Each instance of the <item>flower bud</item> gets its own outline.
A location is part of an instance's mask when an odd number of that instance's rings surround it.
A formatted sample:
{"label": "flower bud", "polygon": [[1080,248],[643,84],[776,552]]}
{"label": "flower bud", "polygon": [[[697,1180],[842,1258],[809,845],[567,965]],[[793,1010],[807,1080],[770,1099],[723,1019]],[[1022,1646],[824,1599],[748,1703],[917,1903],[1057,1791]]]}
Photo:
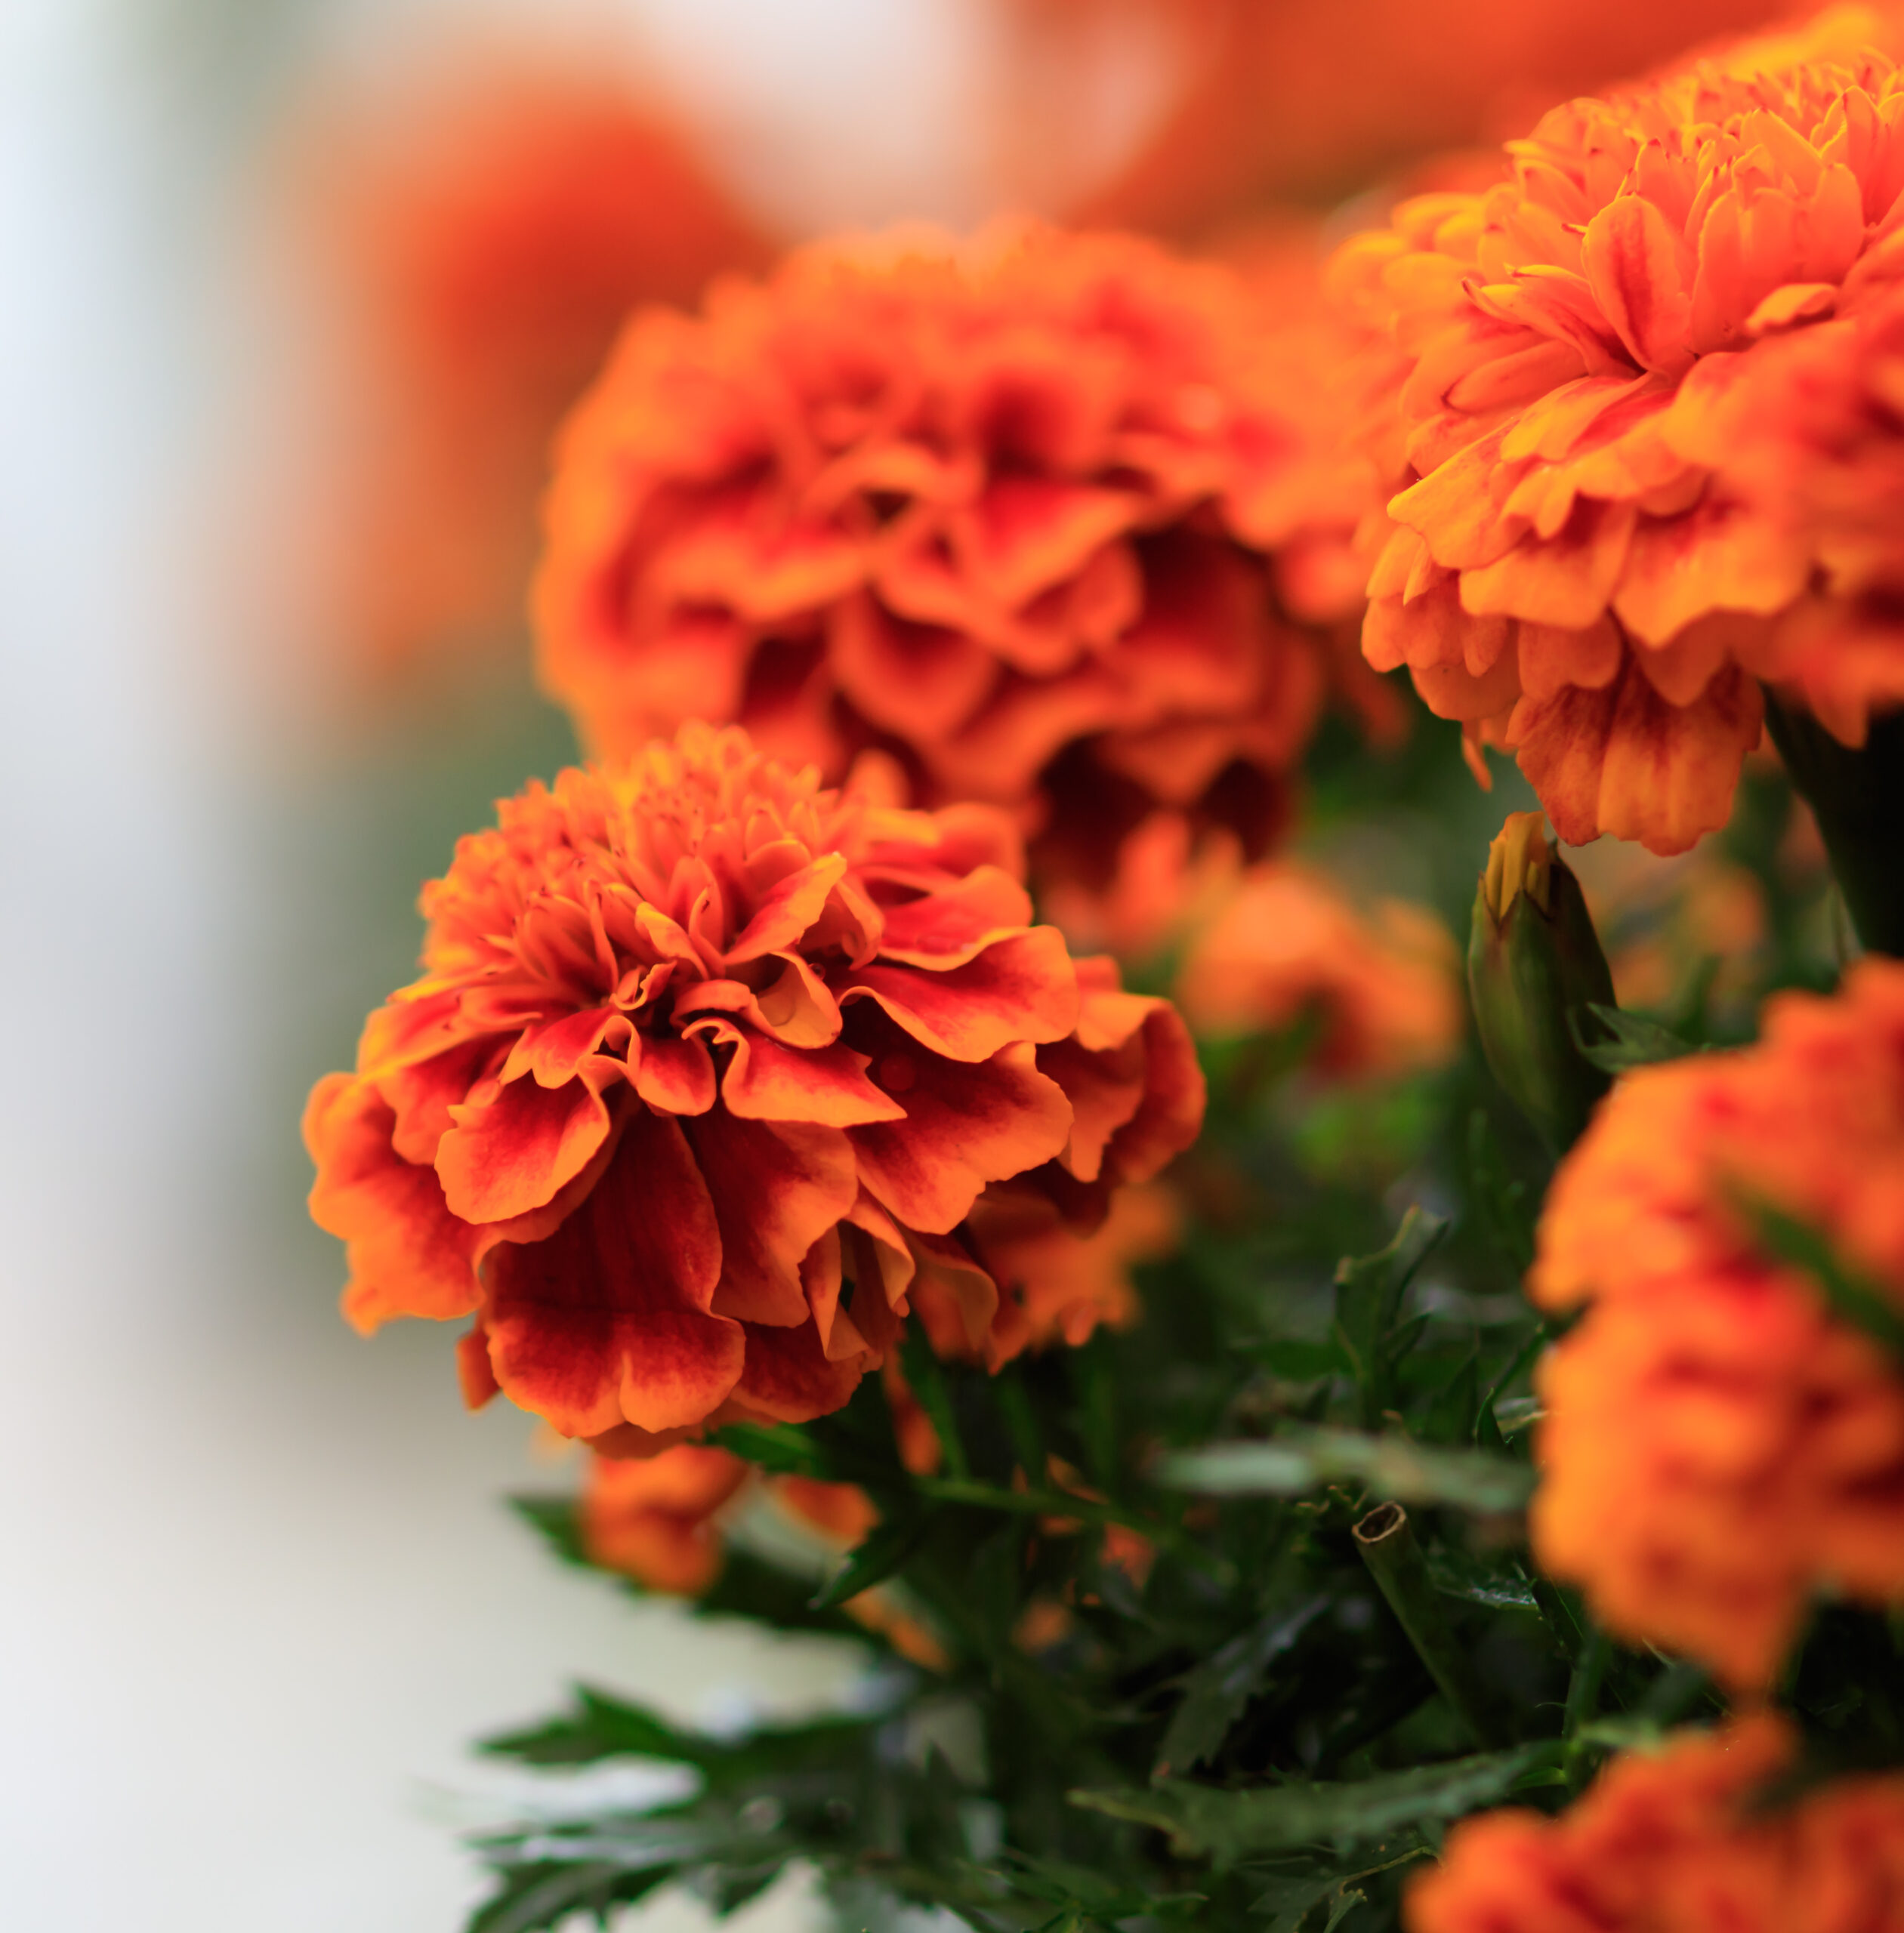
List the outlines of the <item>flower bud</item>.
{"label": "flower bud", "polygon": [[1492,846],[1474,903],[1468,957],[1470,990],[1481,1044],[1495,1077],[1557,1155],[1572,1144],[1611,1079],[1580,1053],[1569,1019],[1584,1020],[1586,1003],[1615,1004],[1611,975],[1578,882],[1549,845],[1539,812],[1511,813]]}

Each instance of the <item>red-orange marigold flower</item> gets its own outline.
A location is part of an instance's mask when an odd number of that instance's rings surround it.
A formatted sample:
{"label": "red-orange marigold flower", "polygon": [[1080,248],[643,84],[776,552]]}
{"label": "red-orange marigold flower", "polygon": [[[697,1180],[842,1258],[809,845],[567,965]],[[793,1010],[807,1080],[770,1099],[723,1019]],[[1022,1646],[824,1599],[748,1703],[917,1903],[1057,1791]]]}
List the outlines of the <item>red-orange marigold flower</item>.
{"label": "red-orange marigold flower", "polygon": [[[1406,664],[1432,708],[1514,750],[1561,838],[1578,844],[1608,831],[1665,853],[1683,849],[1727,816],[1740,760],[1760,734],[1758,677],[1779,674],[1776,623],[1804,600],[1826,561],[1817,539],[1765,496],[1738,426],[1776,410],[1784,337],[1857,312],[1899,273],[1894,217],[1904,178],[1904,78],[1890,55],[1863,44],[1897,30],[1869,9],[1838,8],[1804,31],[1745,43],[1630,91],[1558,107],[1510,149],[1512,177],[1485,193],[1428,196],[1403,205],[1388,231],[1351,242],[1337,264],[1340,290],[1387,347],[1375,352],[1373,436],[1397,492],[1371,584],[1363,649],[1378,669]],[[1874,695],[1895,700],[1896,674]]]}
{"label": "red-orange marigold flower", "polygon": [[534,510],[551,430],[598,368],[629,307],[643,301],[693,301],[713,273],[764,264],[772,252],[764,236],[724,194],[681,132],[651,105],[616,82],[518,52],[403,97],[387,129],[372,126],[360,112],[320,127],[323,185],[340,236],[341,273],[363,313],[366,445],[342,514],[339,621],[372,673],[408,671],[424,653],[516,633],[533,551]]}
{"label": "red-orange marigold flower", "polygon": [[1681,1737],[1657,1754],[1630,1751],[1611,1763],[1581,1800],[1557,1819],[1517,1808],[1490,1813],[1455,1827],[1440,1865],[1410,1885],[1403,1915],[1409,1933],[1896,1933],[1904,1924],[1904,1777],[1895,1774],[1842,1779],[1793,1803],[1755,1810],[1753,1801],[1789,1762],[1792,1743],[1782,1723],[1762,1715],[1711,1734]]}
{"label": "red-orange marigold flower", "polygon": [[724,1450],[683,1443],[644,1460],[592,1457],[577,1514],[583,1549],[591,1563],[625,1574],[654,1591],[692,1597],[705,1590],[721,1571],[722,1542],[712,1520],[749,1475],[749,1465]]}
{"label": "red-orange marigold flower", "polygon": [[1770,1003],[1759,1046],[1635,1071],[1615,1088],[1556,1176],[1541,1222],[1529,1292],[1544,1307],[1592,1306],[1543,1364],[1538,1383],[1548,1410],[1538,1443],[1544,1478],[1531,1519],[1536,1555],[1554,1575],[1581,1583],[1603,1622],[1622,1635],[1688,1652],[1742,1687],[1768,1682],[1795,1635],[1813,1589],[1828,1586],[1869,1602],[1904,1602],[1904,1376],[1877,1343],[1832,1313],[1816,1283],[1769,1253],[1755,1232],[1751,1204],[1764,1202],[1821,1232],[1841,1258],[1904,1306],[1904,965],[1871,960],[1854,969],[1837,998],[1787,994]]}
{"label": "red-orange marigold flower", "polygon": [[1119,1182],[1145,1179],[1195,1136],[1202,1087],[1174,1013],[1103,985],[1106,966],[1072,963],[1055,930],[1032,926],[1011,828],[983,807],[904,812],[832,791],[755,753],[743,731],[691,726],[623,767],[571,772],[501,804],[497,828],[461,840],[448,875],[425,890],[424,974],[369,1018],[354,1071],[319,1082],[305,1114],[316,1219],[349,1244],[346,1313],[366,1331],[394,1315],[477,1318],[461,1358],[472,1401],[502,1392],[563,1432],[627,1452],[730,1414],[798,1421],[838,1407],[890,1343],[915,1292],[951,1294],[975,1347],[991,1326],[998,1293],[959,1231],[986,1185],[1030,1173],[1082,1227],[1103,1216]]}
{"label": "red-orange marigold flower", "polygon": [[1321,1023],[1313,1063],[1320,1072],[1344,1077],[1379,1076],[1416,1071],[1444,1063],[1458,1048],[1464,1019],[1455,946],[1447,930],[1427,911],[1391,900],[1378,907],[1373,922],[1363,918],[1321,877],[1295,864],[1273,864],[1252,870],[1191,944],[1176,989],[1185,1015],[1200,1031],[1233,1034],[1290,1028],[1313,1011]]}
{"label": "red-orange marigold flower", "polygon": [[838,775],[869,745],[899,754],[925,803],[971,797],[1023,810],[1039,840],[1039,870],[1109,876],[1119,838],[1159,803],[1231,824],[1259,849],[1282,813],[1285,774],[1308,738],[1325,693],[1330,649],[1313,623],[1354,614],[1358,588],[1316,561],[1339,550],[1353,519],[1311,486],[1312,438],[1274,398],[1276,372],[1261,368],[1243,286],[1224,268],[1179,262],[1136,238],[1004,229],[963,245],[925,230],[803,251],[764,284],[719,283],[699,318],[654,310],[637,316],[560,439],[535,603],[542,674],[595,748],[615,753],[693,716],[742,721],[767,750]]}

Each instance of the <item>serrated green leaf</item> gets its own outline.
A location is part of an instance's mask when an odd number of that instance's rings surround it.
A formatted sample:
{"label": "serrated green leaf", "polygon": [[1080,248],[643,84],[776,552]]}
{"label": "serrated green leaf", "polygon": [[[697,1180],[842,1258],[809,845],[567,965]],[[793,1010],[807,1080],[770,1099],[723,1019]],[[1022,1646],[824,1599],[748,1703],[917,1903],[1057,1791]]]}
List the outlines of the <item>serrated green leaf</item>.
{"label": "serrated green leaf", "polygon": [[467,1933],[551,1933],[576,1913],[589,1912],[605,1924],[609,1908],[636,1903],[668,1882],[674,1873],[666,1867],[637,1873],[616,1864],[551,1861],[524,1867],[505,1873],[495,1891],[476,1910],[467,1924]]}
{"label": "serrated green leaf", "polygon": [[[1603,1072],[1616,1075],[1639,1067],[1668,1062],[1704,1050],[1659,1023],[1597,1002],[1586,1002],[1581,1009],[1569,1010],[1566,1019],[1575,1047],[1588,1062]],[[1590,1040],[1585,1014],[1606,1037]]]}
{"label": "serrated green leaf", "polygon": [[836,1575],[810,1601],[815,1611],[836,1606],[882,1582],[901,1569],[932,1528],[937,1513],[930,1507],[919,1507],[878,1524],[850,1554]]}
{"label": "serrated green leaf", "polygon": [[1247,1857],[1326,1842],[1347,1847],[1374,1842],[1427,1820],[1451,1820],[1502,1799],[1531,1774],[1557,1767],[1561,1748],[1553,1740],[1390,1773],[1352,1783],[1285,1785],[1229,1789],[1172,1781],[1146,1793],[1074,1790],[1067,1796],[1072,1805],[1165,1831],[1180,1856],[1210,1857],[1220,1869]]}
{"label": "serrated green leaf", "polygon": [[583,1685],[573,1688],[574,1704],[569,1713],[523,1731],[495,1734],[479,1742],[477,1750],[488,1755],[514,1758],[535,1765],[577,1765],[618,1756],[637,1756],[699,1766],[705,1759],[710,1740],[674,1727],[651,1712],[630,1705]]}
{"label": "serrated green leaf", "polygon": [[1191,1771],[1216,1754],[1236,1720],[1261,1685],[1271,1663],[1292,1648],[1312,1621],[1332,1600],[1318,1594],[1291,1611],[1275,1612],[1221,1647],[1187,1676],[1183,1698],[1173,1714],[1159,1750],[1154,1777]]}
{"label": "serrated green leaf", "polygon": [[1210,1494],[1301,1495],[1343,1478],[1359,1481],[1386,1500],[1446,1504],[1491,1513],[1523,1508],[1535,1486],[1535,1474],[1529,1466],[1493,1452],[1425,1447],[1399,1435],[1377,1436],[1341,1430],[1285,1429],[1267,1441],[1218,1444],[1174,1454],[1164,1460],[1156,1479],[1166,1486]]}

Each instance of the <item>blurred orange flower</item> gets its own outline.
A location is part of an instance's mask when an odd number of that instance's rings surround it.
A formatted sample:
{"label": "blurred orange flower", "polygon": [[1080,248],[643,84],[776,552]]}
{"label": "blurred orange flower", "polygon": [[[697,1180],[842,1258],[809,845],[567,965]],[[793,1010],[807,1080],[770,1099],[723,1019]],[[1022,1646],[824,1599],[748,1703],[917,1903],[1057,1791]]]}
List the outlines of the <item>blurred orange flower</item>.
{"label": "blurred orange flower", "polygon": [[697,319],[650,311],[635,321],[562,436],[535,601],[542,676],[596,749],[614,754],[690,716],[741,720],[767,748],[837,776],[869,745],[896,756],[924,801],[977,798],[1020,812],[1040,874],[1108,883],[1124,834],[1159,805],[1230,826],[1259,851],[1284,817],[1287,772],[1310,735],[1335,662],[1355,663],[1325,632],[1359,609],[1359,585],[1325,561],[1345,545],[1360,503],[1341,504],[1339,457],[1322,465],[1284,370],[1265,365],[1242,285],[1223,267],[1180,263],[1137,239],[1014,226],[964,244],[918,230],[802,251],[764,284],[723,282]]}
{"label": "blurred orange flower", "polygon": [[1495,1811],[1455,1826],[1440,1864],[1410,1885],[1403,1916],[1409,1933],[1888,1933],[1904,1922],[1904,1778],[1895,1774],[1844,1778],[1788,1805],[1755,1809],[1754,1800],[1791,1762],[1793,1741],[1782,1722],[1759,1715],[1711,1734],[1681,1736],[1657,1754],[1630,1751],[1613,1761],[1580,1801],[1557,1819],[1518,1808]]}
{"label": "blurred orange flower", "polygon": [[[1831,544],[1767,496],[1748,445],[1779,408],[1789,335],[1862,310],[1896,273],[1888,219],[1904,180],[1904,76],[1868,42],[1899,34],[1870,8],[1839,7],[1801,30],[1742,44],[1629,91],[1558,107],[1510,150],[1511,177],[1484,193],[1427,196],[1403,205],[1389,230],[1350,242],[1337,261],[1337,283],[1350,312],[1384,347],[1369,352],[1378,409],[1370,434],[1397,492],[1372,579],[1363,649],[1378,669],[1406,664],[1431,708],[1464,721],[1470,738],[1512,747],[1562,839],[1580,844],[1606,831],[1672,853],[1725,821],[1742,758],[1758,739],[1763,711],[1756,677],[1782,674],[1776,624],[1804,600]],[[1890,668],[1859,698],[1894,697],[1904,682]]]}
{"label": "blurred orange flower", "polygon": [[1764,1040],[1754,1049],[1636,1071],[1615,1087],[1557,1175],[1541,1219],[1529,1293],[1546,1309],[1592,1306],[1542,1364],[1538,1383],[1548,1409],[1537,1448],[1544,1478],[1532,1513],[1535,1553],[1554,1575],[1580,1584],[1609,1629],[1692,1654],[1739,1686],[1766,1685],[1795,1637],[1812,1590],[1828,1586],[1869,1602],[1904,1602],[1904,1376],[1877,1343],[1834,1315],[1811,1278],[1768,1253],[1754,1229],[1750,1204],[1761,1201],[1822,1232],[1841,1258],[1904,1307],[1904,965],[1871,960],[1854,969],[1837,998],[1786,994],[1767,1003]]}
{"label": "blurred orange flower", "polygon": [[368,673],[386,676],[413,668],[421,655],[517,631],[534,550],[534,507],[554,425],[597,368],[629,310],[643,301],[692,301],[716,271],[761,265],[771,252],[762,234],[727,199],[666,116],[611,79],[521,55],[462,68],[427,91],[411,91],[384,128],[360,111],[333,115],[321,129],[324,193],[347,290],[361,314],[372,416],[344,516],[341,624]]}
{"label": "blurred orange flower", "polygon": [[1313,1012],[1322,1027],[1311,1063],[1319,1072],[1341,1077],[1386,1077],[1443,1065],[1457,1051],[1464,1019],[1455,942],[1441,923],[1424,909],[1393,900],[1380,904],[1372,921],[1363,917],[1323,878],[1303,866],[1283,862],[1254,868],[1191,943],[1176,988],[1185,1016],[1199,1031],[1221,1035],[1288,1029]]}
{"label": "blurred orange flower", "polygon": [[1418,156],[1491,137],[1552,101],[1602,87],[1718,32],[1735,33],[1788,11],[1776,0],[992,0],[1014,32],[1009,51],[1036,60],[1037,91],[1023,89],[1024,174],[1037,162],[1036,137],[1057,112],[1081,124],[1094,97],[1066,101],[1099,80],[1116,46],[1172,76],[1172,97],[1132,153],[1070,210],[1072,218],[1186,233],[1283,198],[1332,201]]}
{"label": "blurred orange flower", "polygon": [[1032,926],[1014,837],[1001,815],[978,806],[904,812],[821,787],[755,752],[743,731],[690,726],[623,766],[568,772],[501,805],[497,828],[463,839],[447,877],[425,889],[424,974],[369,1018],[353,1072],[320,1081],[306,1111],[315,1218],[349,1244],[346,1314],[366,1332],[393,1316],[477,1317],[461,1356],[471,1401],[501,1392],[560,1431],[626,1455],[733,1415],[798,1422],[838,1407],[893,1340],[912,1293],[951,1298],[974,1349],[992,1326],[998,1291],[957,1232],[986,1185],[1029,1173],[1081,1228],[1101,1219],[1119,1182],[1146,1179],[1196,1133],[1202,1090],[1181,1025],[1165,1003],[1120,994],[1103,963],[1073,963],[1055,929]]}
{"label": "blurred orange flower", "polygon": [[711,1520],[749,1475],[749,1466],[741,1458],[717,1448],[683,1443],[644,1460],[591,1457],[578,1514],[583,1549],[591,1563],[622,1573],[654,1591],[692,1597],[705,1590],[721,1571],[721,1541]]}

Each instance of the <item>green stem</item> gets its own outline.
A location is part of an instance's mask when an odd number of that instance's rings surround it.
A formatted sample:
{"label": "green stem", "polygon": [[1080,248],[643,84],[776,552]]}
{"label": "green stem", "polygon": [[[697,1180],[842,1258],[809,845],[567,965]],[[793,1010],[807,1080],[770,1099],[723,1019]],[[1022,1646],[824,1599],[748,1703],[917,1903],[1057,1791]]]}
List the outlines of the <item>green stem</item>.
{"label": "green stem", "polygon": [[1353,1534],[1366,1565],[1430,1676],[1479,1746],[1489,1750],[1507,1742],[1488,1714],[1486,1698],[1466,1653],[1461,1650],[1446,1623],[1441,1604],[1405,1509],[1393,1503],[1380,1505],[1355,1525]]}
{"label": "green stem", "polygon": [[1611,1642],[1605,1631],[1596,1625],[1592,1627],[1572,1672],[1567,1695],[1564,1724],[1565,1735],[1570,1740],[1598,1715],[1601,1687],[1612,1654]]}
{"label": "green stem", "polygon": [[1769,689],[1766,692],[1767,726],[1796,788],[1813,807],[1844,901],[1865,947],[1887,954],[1904,954],[1904,712],[1872,719],[1865,745],[1856,748],[1843,745],[1807,712],[1785,704]]}

